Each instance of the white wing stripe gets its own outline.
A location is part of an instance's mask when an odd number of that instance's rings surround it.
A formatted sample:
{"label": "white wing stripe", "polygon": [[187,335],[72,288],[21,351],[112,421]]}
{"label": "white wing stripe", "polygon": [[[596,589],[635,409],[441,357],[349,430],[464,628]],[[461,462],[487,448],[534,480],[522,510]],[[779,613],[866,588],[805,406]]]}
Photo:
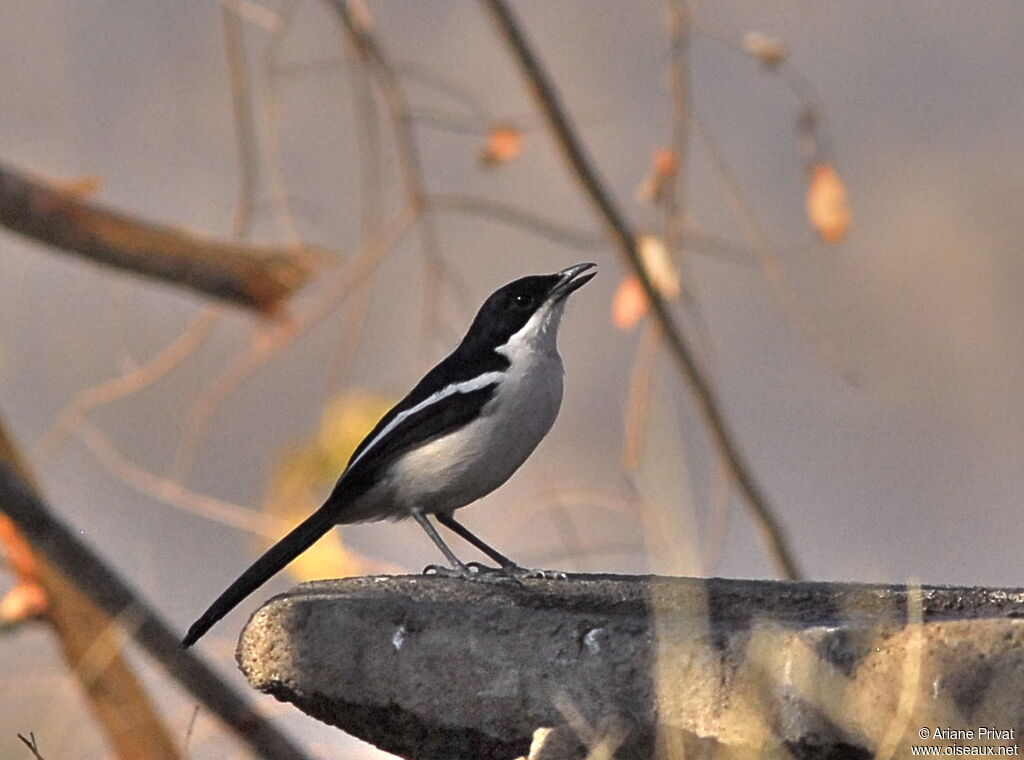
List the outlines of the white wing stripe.
{"label": "white wing stripe", "polygon": [[457,393],[470,393],[501,381],[505,373],[498,371],[492,371],[463,382],[451,384],[432,394],[422,401],[410,408],[403,411],[388,423],[346,468],[346,471],[350,470],[370,451],[394,429],[410,416]]}

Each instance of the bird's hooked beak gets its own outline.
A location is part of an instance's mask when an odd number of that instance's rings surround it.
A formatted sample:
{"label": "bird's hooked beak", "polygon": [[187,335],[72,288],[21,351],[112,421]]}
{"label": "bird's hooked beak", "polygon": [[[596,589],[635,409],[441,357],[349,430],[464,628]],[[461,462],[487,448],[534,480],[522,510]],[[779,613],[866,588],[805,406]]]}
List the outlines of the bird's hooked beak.
{"label": "bird's hooked beak", "polygon": [[588,282],[595,276],[596,272],[585,273],[597,266],[593,263],[580,263],[567,268],[557,273],[560,278],[551,290],[548,300],[555,301],[562,300]]}

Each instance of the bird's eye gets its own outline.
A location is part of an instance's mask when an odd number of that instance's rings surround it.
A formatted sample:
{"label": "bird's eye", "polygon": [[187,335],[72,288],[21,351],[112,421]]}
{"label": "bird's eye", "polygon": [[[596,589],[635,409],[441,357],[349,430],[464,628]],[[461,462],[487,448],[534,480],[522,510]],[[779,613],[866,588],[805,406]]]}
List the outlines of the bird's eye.
{"label": "bird's eye", "polygon": [[513,296],[511,303],[512,308],[519,310],[526,310],[532,308],[534,304],[534,297],[530,295],[520,294]]}

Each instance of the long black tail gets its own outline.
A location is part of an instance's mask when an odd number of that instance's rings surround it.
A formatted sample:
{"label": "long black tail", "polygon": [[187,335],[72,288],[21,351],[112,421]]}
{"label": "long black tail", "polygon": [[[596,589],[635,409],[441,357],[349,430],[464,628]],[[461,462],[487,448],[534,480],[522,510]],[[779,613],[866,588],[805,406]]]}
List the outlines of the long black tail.
{"label": "long black tail", "polygon": [[191,626],[182,641],[182,646],[187,648],[193,644],[215,624],[245,598],[268,580],[327,532],[335,523],[338,506],[329,499],[326,503],[272,547],[249,567],[246,571],[229,586]]}

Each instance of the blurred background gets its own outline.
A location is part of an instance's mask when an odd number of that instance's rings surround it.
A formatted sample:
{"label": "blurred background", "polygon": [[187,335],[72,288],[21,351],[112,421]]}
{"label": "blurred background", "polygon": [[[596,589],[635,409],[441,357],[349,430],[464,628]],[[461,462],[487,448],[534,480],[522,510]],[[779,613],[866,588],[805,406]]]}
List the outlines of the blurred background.
{"label": "blurred background", "polygon": [[[138,2],[16,2],[0,5],[0,162],[120,212],[213,237],[323,247],[314,277],[274,320],[88,262],[0,229],[0,414],[55,511],[181,630],[299,513],[327,491],[362,432],[457,343],[482,299],[508,280],[589,260],[600,263],[599,277],[573,297],[560,336],[567,388],[560,419],[537,453],[503,489],[460,514],[467,525],[521,563],[577,571],[776,577],[776,571],[742,497],[728,490],[685,382],[659,346],[622,260],[556,149],[503,42],[480,5],[379,1],[353,9],[382,46],[409,113],[416,173],[375,74],[359,61],[330,4],[306,0]],[[610,192],[648,242],[649,264],[715,385],[730,428],[784,528],[802,570],[811,579],[1020,586],[1024,423],[1024,152],[1024,5],[1018,2],[924,2],[689,3],[516,0],[515,10],[555,82]],[[0,640],[3,694],[0,756],[29,756],[15,733],[33,731],[46,757],[104,757],[110,752],[47,627],[12,626]],[[415,523],[346,527],[303,572],[310,578],[383,570],[416,572],[440,557]],[[252,699],[317,756],[382,757],[377,751],[256,694]],[[215,628],[199,648],[241,687],[232,656],[237,633],[258,603],[297,580],[282,573]],[[129,646],[125,648],[176,739],[188,733],[196,704]],[[187,742],[192,759],[250,755],[202,710]],[[672,57],[672,9],[688,17],[683,52]],[[118,393],[88,393],[121,375],[132,378]],[[414,218],[408,202],[417,192],[430,201]]]}

